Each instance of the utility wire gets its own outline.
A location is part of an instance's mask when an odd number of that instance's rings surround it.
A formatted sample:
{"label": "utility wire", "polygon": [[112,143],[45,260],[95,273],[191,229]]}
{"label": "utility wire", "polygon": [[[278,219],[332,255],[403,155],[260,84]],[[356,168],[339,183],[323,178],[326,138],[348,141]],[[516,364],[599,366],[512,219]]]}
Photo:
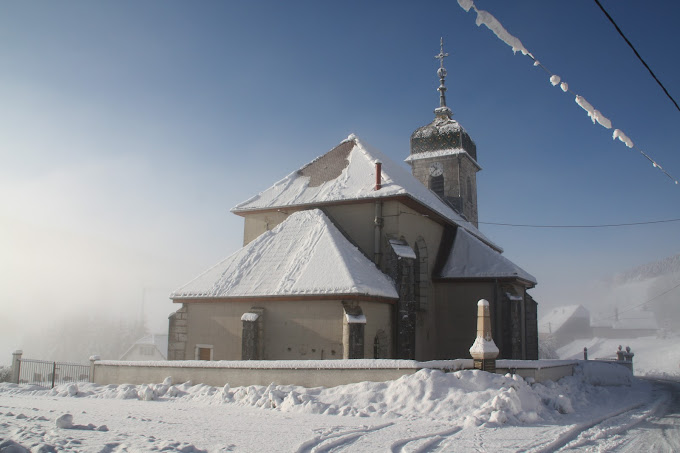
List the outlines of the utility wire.
{"label": "utility wire", "polygon": [[676,219],[671,219],[651,221],[641,222],[610,224],[580,225],[547,225],[525,224],[499,223],[495,222],[485,222],[479,221],[478,224],[494,225],[503,226],[537,228],[604,228],[619,227],[665,223],[676,222],[680,221],[680,218]]}
{"label": "utility wire", "polygon": [[680,282],[678,284],[664,292],[640,304],[632,306],[620,311],[616,314],[611,316],[599,318],[594,321],[596,322],[611,319],[616,317],[622,313],[627,312],[645,305],[650,302],[662,296],[667,294],[676,289],[680,286]]}
{"label": "utility wire", "polygon": [[632,50],[640,61],[645,67],[649,72],[654,79],[662,89],[668,98],[672,101],[676,108],[680,111],[680,107],[651,69],[645,61],[640,55],[633,45],[627,38],[619,27],[613,19],[600,3],[599,0],[594,0],[595,2],[613,25],[621,36]]}

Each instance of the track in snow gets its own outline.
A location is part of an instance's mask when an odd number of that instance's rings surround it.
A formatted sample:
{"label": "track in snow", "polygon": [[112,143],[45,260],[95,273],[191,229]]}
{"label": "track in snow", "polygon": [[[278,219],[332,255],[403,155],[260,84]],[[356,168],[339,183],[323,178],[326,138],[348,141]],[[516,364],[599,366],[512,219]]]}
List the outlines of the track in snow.
{"label": "track in snow", "polygon": [[295,452],[299,453],[316,453],[340,451],[348,447],[362,437],[393,425],[393,423],[386,424],[363,428],[337,432],[323,433],[322,434],[302,443]]}
{"label": "track in snow", "polygon": [[577,425],[558,436],[556,440],[534,451],[539,452],[560,451],[564,452],[590,450],[594,449],[600,452],[639,452],[643,451],[666,452],[680,452],[680,382],[653,380],[655,397],[652,402],[633,406],[600,419],[581,425]]}

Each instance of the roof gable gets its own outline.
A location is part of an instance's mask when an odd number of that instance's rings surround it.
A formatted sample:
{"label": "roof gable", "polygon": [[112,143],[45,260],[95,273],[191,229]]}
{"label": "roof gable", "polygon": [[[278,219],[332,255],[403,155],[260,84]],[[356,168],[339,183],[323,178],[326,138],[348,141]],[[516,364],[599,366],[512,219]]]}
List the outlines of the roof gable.
{"label": "roof gable", "polygon": [[[494,249],[503,250],[487,238],[474,226],[432,192],[400,165],[379,151],[366,145],[355,136],[351,135],[334,149],[289,175],[266,190],[234,207],[232,211],[236,213],[296,206],[319,206],[325,204],[355,200],[367,200],[399,196],[406,196],[435,212],[453,224],[462,227]],[[382,186],[380,190],[375,190],[375,161],[382,161]]]}
{"label": "roof gable", "polygon": [[264,233],[241,249],[171,294],[171,299],[209,298],[269,297],[310,295],[362,295],[394,299],[399,298],[393,282],[384,274],[352,244],[348,241],[322,211],[314,209],[294,213],[272,230]]}
{"label": "roof gable", "polygon": [[454,243],[437,277],[447,279],[494,278],[518,278],[536,284],[536,279],[531,275],[497,252],[463,229],[459,228],[456,233]]}

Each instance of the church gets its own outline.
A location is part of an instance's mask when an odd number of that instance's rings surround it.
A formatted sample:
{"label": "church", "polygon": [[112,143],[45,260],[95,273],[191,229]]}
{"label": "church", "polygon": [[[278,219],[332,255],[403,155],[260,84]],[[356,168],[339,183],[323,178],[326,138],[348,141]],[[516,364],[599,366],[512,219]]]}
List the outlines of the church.
{"label": "church", "polygon": [[533,276],[503,256],[503,250],[478,229],[476,174],[480,170],[475,143],[446,106],[444,52],[439,53],[440,104],[431,123],[419,128],[411,136],[410,154],[405,158],[412,172],[353,135],[313,161],[231,210],[244,218],[244,247],[173,292],[170,297],[180,308],[169,317],[168,360],[277,360],[387,358],[425,360],[467,358],[476,336],[477,300],[489,300],[493,338],[503,359],[538,359],[537,304],[527,291],[538,283]]}

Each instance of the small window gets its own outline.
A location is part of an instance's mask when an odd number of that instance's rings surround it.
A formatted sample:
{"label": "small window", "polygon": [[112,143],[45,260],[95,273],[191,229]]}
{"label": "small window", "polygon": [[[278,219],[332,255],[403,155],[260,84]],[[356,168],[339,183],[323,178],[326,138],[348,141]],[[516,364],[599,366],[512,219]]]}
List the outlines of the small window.
{"label": "small window", "polygon": [[388,358],[388,341],[386,333],[381,329],[377,331],[377,332],[374,338],[374,359],[381,359]]}
{"label": "small window", "polygon": [[195,360],[203,360],[208,361],[213,360],[213,345],[198,344],[195,348]]}

